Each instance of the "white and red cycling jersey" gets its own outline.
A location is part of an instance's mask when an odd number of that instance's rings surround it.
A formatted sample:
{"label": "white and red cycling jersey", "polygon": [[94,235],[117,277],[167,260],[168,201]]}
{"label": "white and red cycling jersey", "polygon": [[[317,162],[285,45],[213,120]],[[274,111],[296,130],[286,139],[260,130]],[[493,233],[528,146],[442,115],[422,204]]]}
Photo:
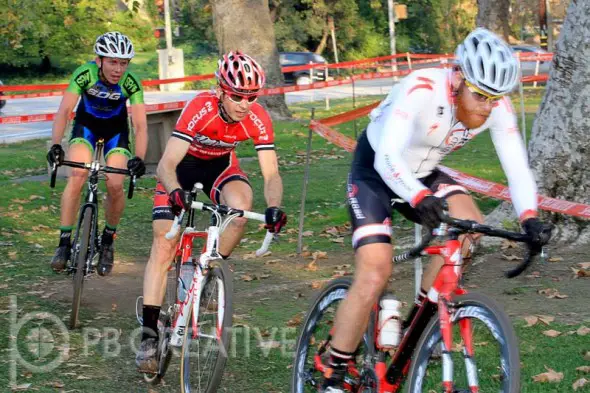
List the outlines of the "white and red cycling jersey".
{"label": "white and red cycling jersey", "polygon": [[173,136],[191,143],[187,153],[198,158],[208,160],[220,157],[231,153],[237,146],[241,142],[252,139],[256,150],[274,150],[274,134],[270,117],[264,108],[258,103],[251,104],[249,115],[241,122],[229,123],[221,118],[218,105],[220,100],[212,93],[206,92],[198,95],[185,106],[177,122]]}
{"label": "white and red cycling jersey", "polygon": [[396,194],[414,207],[429,191],[418,179],[428,176],[447,154],[460,148],[477,135],[485,130],[490,129],[492,140],[508,181],[513,203],[520,218],[537,210],[537,188],[531,171],[528,164],[527,156],[517,124],[517,120],[509,97],[504,97],[495,104],[487,121],[478,129],[468,129],[455,119],[455,100],[452,94],[451,81],[452,70],[444,69],[425,69],[412,72],[393,88],[384,101],[370,113],[371,121],[367,129],[367,136],[370,144],[375,153],[374,167],[388,187]]}

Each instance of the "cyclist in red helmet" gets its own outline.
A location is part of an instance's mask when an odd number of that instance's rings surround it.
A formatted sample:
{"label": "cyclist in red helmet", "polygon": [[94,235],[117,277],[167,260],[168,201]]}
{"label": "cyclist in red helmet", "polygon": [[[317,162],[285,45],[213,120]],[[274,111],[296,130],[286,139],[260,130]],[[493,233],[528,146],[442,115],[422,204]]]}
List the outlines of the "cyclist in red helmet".
{"label": "cyclist in red helmet", "polygon": [[[201,93],[187,104],[178,121],[157,168],[158,181],[155,194],[153,212],[153,241],[150,257],[145,271],[143,295],[143,326],[142,341],[135,361],[140,372],[152,373],[156,371],[157,322],[166,284],[166,273],[173,258],[177,239],[167,240],[164,236],[170,229],[174,216],[191,205],[190,191],[196,182],[200,182],[211,201],[240,209],[251,210],[253,195],[247,176],[240,168],[234,149],[241,142],[252,138],[264,180],[264,193],[268,208],[265,213],[267,228],[272,232],[278,232],[286,223],[286,215],[280,208],[283,190],[274,143],[274,136],[270,117],[264,108],[256,102],[265,81],[264,71],[256,61],[246,54],[237,51],[227,53],[219,60],[217,74],[218,86],[214,92]],[[219,251],[223,258],[227,258],[242,237],[246,222],[245,218],[237,218],[221,233]]]}

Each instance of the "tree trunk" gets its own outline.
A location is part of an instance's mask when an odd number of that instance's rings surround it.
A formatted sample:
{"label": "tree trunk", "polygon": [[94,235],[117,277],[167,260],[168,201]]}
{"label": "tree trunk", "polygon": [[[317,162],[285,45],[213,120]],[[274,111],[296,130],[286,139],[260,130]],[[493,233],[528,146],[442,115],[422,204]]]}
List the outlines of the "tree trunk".
{"label": "tree trunk", "polygon": [[[225,53],[232,50],[240,50],[253,57],[263,68],[266,74],[268,87],[280,86],[284,84],[283,76],[281,71],[273,26],[270,17],[268,0],[210,0],[213,7],[213,23],[220,52]],[[275,118],[287,118],[291,115],[286,104],[284,94],[261,97],[260,101]]]}
{"label": "tree trunk", "polygon": [[479,27],[484,27],[503,37],[507,42],[510,31],[509,23],[510,19],[510,15],[509,11],[510,7],[510,0],[477,0],[478,10],[476,21],[476,25]]}
{"label": "tree trunk", "polygon": [[[590,204],[590,173],[588,167],[590,160],[590,92],[589,86],[590,80],[590,1],[574,1],[570,3],[565,21],[557,43],[547,88],[533,125],[531,142],[529,146],[531,165],[536,175],[541,194],[574,202]],[[584,243],[590,241],[590,227],[589,222],[567,216],[554,214],[551,219],[558,225],[557,238],[561,241]]]}
{"label": "tree trunk", "polygon": [[315,53],[321,55],[326,47],[328,38],[330,32],[328,24],[326,23],[323,30],[323,34],[319,44],[318,45],[314,52]]}

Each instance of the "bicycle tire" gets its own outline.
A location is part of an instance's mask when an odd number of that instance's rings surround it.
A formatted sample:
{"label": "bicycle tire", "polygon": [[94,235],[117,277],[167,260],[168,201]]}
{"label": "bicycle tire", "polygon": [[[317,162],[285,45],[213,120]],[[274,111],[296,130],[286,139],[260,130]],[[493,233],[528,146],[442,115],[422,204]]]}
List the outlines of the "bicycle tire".
{"label": "bicycle tire", "polygon": [[76,327],[79,315],[81,299],[83,289],[84,277],[84,273],[89,247],[90,241],[92,220],[94,212],[93,208],[89,206],[82,211],[81,232],[78,238],[79,244],[78,252],[73,259],[75,263],[76,269],[73,280],[73,294],[71,314],[70,315],[69,328],[73,329]]}
{"label": "bicycle tire", "polygon": [[[470,293],[462,295],[455,296],[453,300],[457,306],[452,319],[453,326],[460,320],[465,318],[476,319],[490,329],[491,337],[499,341],[498,347],[501,358],[498,363],[505,366],[498,369],[505,375],[499,375],[499,382],[502,386],[501,391],[505,393],[520,393],[520,362],[517,337],[511,322],[501,306],[492,299],[482,294],[474,293]],[[441,334],[438,313],[429,322],[416,346],[407,378],[405,391],[409,393],[416,393],[427,391],[422,389],[427,370],[428,363],[435,348],[441,340]],[[480,380],[492,380],[491,375],[484,375]],[[478,351],[482,353],[482,348],[478,348],[475,353],[477,359]]]}
{"label": "bicycle tire", "polygon": [[[199,309],[199,314],[197,318],[197,323],[199,334],[203,334],[206,330],[206,322],[204,316],[203,303],[206,299],[207,288],[211,285],[217,284],[222,286],[224,295],[223,310],[223,314],[221,324],[221,335],[216,326],[213,333],[218,337],[216,341],[217,346],[221,343],[222,348],[219,352],[214,362],[208,382],[201,386],[194,387],[191,383],[191,377],[196,377],[191,371],[190,365],[191,357],[190,345],[193,341],[191,324],[193,308],[190,304],[187,316],[187,326],[185,330],[181,356],[181,366],[180,370],[181,382],[181,393],[211,393],[216,392],[222,378],[225,365],[227,361],[230,341],[230,330],[232,325],[233,311],[233,276],[226,262],[224,261],[210,268],[204,282]],[[200,341],[197,336],[197,346],[200,347]],[[211,303],[206,303],[205,308],[209,307]],[[215,320],[218,324],[219,314]],[[200,383],[200,373],[197,379]],[[219,301],[216,308],[219,310]]]}
{"label": "bicycle tire", "polygon": [[143,373],[144,381],[153,385],[158,385],[164,377],[169,366],[174,350],[170,344],[171,326],[175,316],[174,310],[177,299],[177,295],[178,277],[180,273],[181,262],[180,257],[176,257],[173,262],[174,268],[167,271],[167,281],[166,290],[159,317],[160,322],[158,328],[163,330],[159,330],[158,359],[158,370],[156,374]]}
{"label": "bicycle tire", "polygon": [[[315,336],[316,328],[323,329],[318,326],[325,314],[334,313],[337,306],[333,303],[344,300],[353,281],[351,277],[342,277],[330,281],[314,298],[304,320],[297,340],[291,378],[291,393],[300,393],[317,391],[321,378],[321,373],[311,365],[306,363],[311,348],[314,352],[310,359],[317,353],[318,344]],[[365,367],[360,372],[368,371],[368,373],[361,376],[356,387],[365,386],[366,391],[377,391],[376,388],[370,389],[364,385],[368,383],[376,387],[376,379],[371,367]],[[368,343],[373,343],[373,333],[374,325],[370,320],[368,328],[359,347],[363,346],[363,349],[372,355],[375,350],[374,345]],[[328,320],[326,326],[333,326],[332,321]],[[323,332],[317,333],[322,335],[327,333]]]}

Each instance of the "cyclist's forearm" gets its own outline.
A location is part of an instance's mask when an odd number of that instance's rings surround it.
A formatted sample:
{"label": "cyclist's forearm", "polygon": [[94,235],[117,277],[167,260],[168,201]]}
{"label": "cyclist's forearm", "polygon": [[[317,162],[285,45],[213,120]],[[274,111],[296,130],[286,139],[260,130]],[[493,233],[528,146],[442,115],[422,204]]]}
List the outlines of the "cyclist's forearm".
{"label": "cyclist's forearm", "polygon": [[67,123],[67,115],[60,111],[56,114],[55,119],[53,123],[52,130],[52,144],[61,144],[65,131]]}
{"label": "cyclist's forearm", "polygon": [[282,201],[283,189],[282,179],[278,173],[272,175],[264,181],[264,193],[267,204],[267,206],[280,206]]}
{"label": "cyclist's forearm", "polygon": [[156,172],[159,180],[162,184],[168,193],[178,188],[181,188],[177,178],[175,166],[167,165],[164,161],[160,161],[160,163],[157,168]]}
{"label": "cyclist's forearm", "polygon": [[148,138],[147,127],[146,125],[139,125],[135,127],[135,154],[138,158],[144,159],[146,154],[148,142]]}

